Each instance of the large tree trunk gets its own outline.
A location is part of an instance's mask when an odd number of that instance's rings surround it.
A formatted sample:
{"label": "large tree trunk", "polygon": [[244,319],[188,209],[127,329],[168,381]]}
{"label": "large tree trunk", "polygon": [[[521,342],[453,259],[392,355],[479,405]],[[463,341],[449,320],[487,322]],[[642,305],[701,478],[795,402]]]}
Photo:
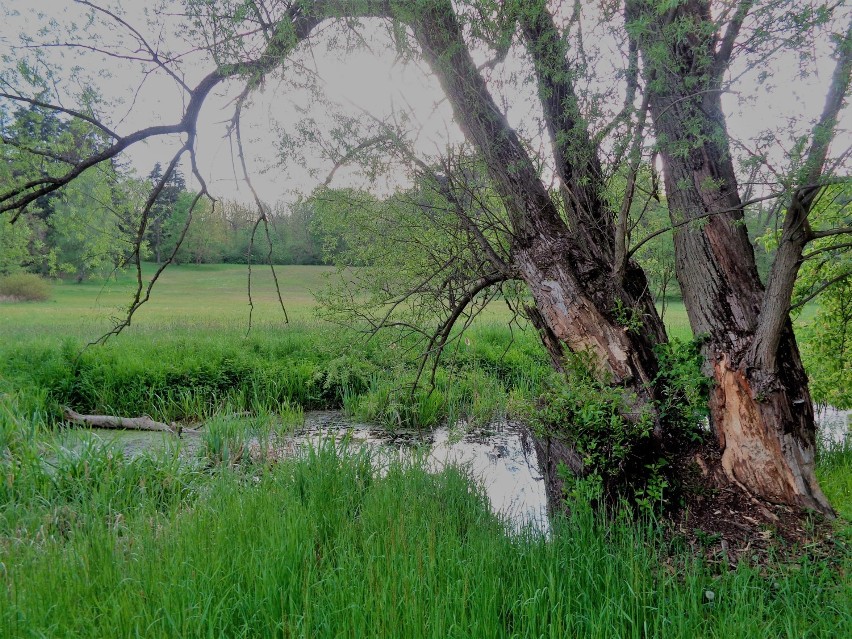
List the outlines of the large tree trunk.
{"label": "large tree trunk", "polygon": [[[590,205],[588,191],[570,214],[572,227],[563,219],[518,137],[496,105],[463,40],[460,26],[449,1],[423,4],[406,17],[426,59],[440,81],[463,131],[483,156],[489,175],[508,211],[513,233],[511,252],[514,266],[529,287],[536,304],[531,316],[557,365],[566,351],[592,353],[597,361],[599,375],[635,395],[634,406],[650,403],[661,390],[654,383],[659,367],[653,346],[665,340],[665,330],[649,294],[643,270],[631,263],[623,281],[612,278],[612,239],[598,192]],[[564,432],[537,434],[536,448],[547,457],[543,462],[551,504],[562,503],[562,484],[557,471],[562,464],[577,472],[576,455],[569,444],[571,424],[564,424]],[[631,311],[641,324],[637,331],[619,324],[616,309],[620,307]],[[599,165],[589,159],[571,175],[580,175]],[[568,175],[570,157],[559,157],[560,171]],[[585,224],[581,233],[575,229],[576,224]]]}
{"label": "large tree trunk", "polygon": [[[651,91],[650,106],[664,169],[666,193],[674,231],[676,269],[693,332],[703,340],[703,351],[715,383],[710,402],[712,427],[722,451],[722,465],[728,477],[756,495],[771,501],[833,513],[814,476],[815,430],[814,416],[805,373],[785,307],[775,311],[785,313],[785,326],[773,358],[768,361],[755,359],[753,345],[759,323],[768,319],[760,314],[764,293],[743,219],[743,212],[730,151],[714,66],[714,38],[706,32],[711,20],[707,3],[694,0],[681,5],[664,19],[649,2],[629,2],[634,18],[645,12],[648,17],[639,39]],[[677,29],[691,29],[691,33],[676,36]]]}

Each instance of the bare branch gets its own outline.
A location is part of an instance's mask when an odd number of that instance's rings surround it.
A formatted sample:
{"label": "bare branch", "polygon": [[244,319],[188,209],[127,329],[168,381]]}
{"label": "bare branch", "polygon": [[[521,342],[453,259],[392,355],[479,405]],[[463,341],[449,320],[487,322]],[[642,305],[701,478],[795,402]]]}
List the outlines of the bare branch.
{"label": "bare branch", "polygon": [[166,73],[187,92],[191,91],[190,87],[161,59],[159,54],[154,48],[150,46],[145,38],[139,31],[116,14],[87,0],[75,0],[76,3],[90,7],[90,8],[107,16],[122,26],[134,36],[141,46],[145,48],[150,55],[153,62]]}
{"label": "bare branch", "polygon": [[254,306],[251,294],[251,261],[255,236],[259,223],[263,221],[269,250],[267,255],[267,259],[273,279],[280,307],[284,315],[285,323],[289,323],[289,318],[283,300],[276,272],[272,260],[272,244],[269,232],[267,214],[250,178],[244,154],[240,127],[242,108],[248,95],[248,85],[236,102],[235,114],[232,120],[232,128],[236,135],[238,155],[243,172],[244,180],[251,192],[258,211],[258,217],[251,234],[248,256],[248,293],[250,309],[248,331],[251,331],[251,323]]}
{"label": "bare branch", "polygon": [[434,332],[423,354],[414,385],[419,381],[429,357],[434,355],[436,363],[446,344],[453,327],[468,305],[485,289],[506,280],[504,275],[495,272],[479,280],[458,302],[448,317]]}
{"label": "bare branch", "polygon": [[627,250],[629,213],[633,201],[637,177],[641,161],[641,148],[646,120],[650,102],[651,91],[646,91],[643,100],[639,114],[639,118],[633,136],[630,152],[630,163],[624,197],[616,220],[614,246],[613,273],[620,283],[623,280],[630,255]]}
{"label": "bare branch", "polygon": [[45,109],[64,113],[73,117],[89,123],[101,130],[112,138],[117,139],[121,137],[101,122],[96,119],[81,112],[27,97],[3,92],[0,95],[1,98],[22,102]]}
{"label": "bare branch", "polygon": [[382,134],[365,140],[348,150],[340,159],[336,161],[334,165],[328,174],[322,185],[323,187],[327,187],[333,179],[338,170],[352,160],[361,152],[373,146],[376,146],[384,142],[392,141],[391,134]]}
{"label": "bare branch", "polygon": [[665,233],[684,226],[696,221],[717,215],[739,211],[753,204],[781,197],[785,194],[784,193],[773,193],[766,196],[751,199],[742,203],[738,207],[711,211],[691,218],[655,231],[644,238],[633,247],[628,253],[627,257],[629,258],[635,255],[640,248],[653,239]]}

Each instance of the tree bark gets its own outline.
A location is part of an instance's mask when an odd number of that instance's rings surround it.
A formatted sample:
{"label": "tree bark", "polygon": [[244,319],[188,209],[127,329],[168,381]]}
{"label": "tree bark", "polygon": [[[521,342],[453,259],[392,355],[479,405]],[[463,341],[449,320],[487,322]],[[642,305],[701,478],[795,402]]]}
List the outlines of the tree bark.
{"label": "tree bark", "polygon": [[[664,169],[665,185],[671,219],[675,229],[676,271],[693,331],[703,342],[703,351],[715,384],[710,403],[712,427],[722,451],[722,465],[728,477],[756,495],[773,502],[814,509],[829,515],[833,513],[814,476],[815,424],[807,380],[784,303],[771,312],[781,314],[783,326],[773,358],[761,361],[752,356],[755,334],[768,317],[760,314],[765,295],[745,226],[714,65],[715,47],[708,2],[692,0],[682,3],[663,20],[650,2],[628,2],[629,15],[634,19],[644,17],[639,40],[649,84],[651,112]],[[712,211],[728,211],[708,216]]]}
{"label": "tree bark", "polygon": [[[566,187],[578,189],[571,227],[561,216],[518,137],[496,105],[463,40],[461,28],[449,1],[425,3],[406,16],[425,58],[437,76],[453,108],[456,119],[465,134],[483,156],[490,177],[508,211],[513,233],[511,251],[513,265],[530,289],[537,310],[531,315],[557,367],[562,357],[560,350],[593,353],[597,362],[600,376],[636,395],[638,404],[650,403],[662,390],[654,383],[659,368],[654,346],[665,341],[665,330],[650,297],[644,272],[631,262],[623,282],[615,282],[611,276],[612,258],[611,213],[603,209],[601,193],[585,185],[582,176],[600,169],[597,158],[587,158],[575,171],[568,153],[559,155],[560,170],[566,177]],[[576,454],[569,445],[571,424],[564,424],[564,431],[536,436],[536,447],[546,455],[542,463],[551,503],[562,503],[562,482],[556,470],[563,464],[576,472]],[[553,119],[553,134],[578,127],[559,115],[557,104],[547,108]],[[634,315],[640,325],[631,329],[619,323],[616,310],[619,306]],[[551,36],[546,13],[530,37]],[[568,77],[556,78],[565,91]],[[536,9],[546,11],[541,2]]]}

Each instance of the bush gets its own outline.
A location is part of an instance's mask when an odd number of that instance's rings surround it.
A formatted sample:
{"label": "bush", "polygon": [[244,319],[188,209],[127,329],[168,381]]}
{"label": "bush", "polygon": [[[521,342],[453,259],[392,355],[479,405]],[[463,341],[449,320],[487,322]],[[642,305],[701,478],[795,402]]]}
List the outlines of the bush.
{"label": "bush", "polygon": [[36,275],[28,273],[20,273],[16,274],[0,277],[0,298],[10,298],[14,301],[45,301],[49,299],[50,295],[50,284],[42,278]]}
{"label": "bush", "polygon": [[547,391],[530,413],[530,421],[538,435],[552,437],[569,444],[580,457],[583,465],[582,477],[574,478],[565,468],[562,478],[569,490],[576,495],[580,491],[598,503],[602,497],[611,505],[624,500],[650,512],[670,504],[670,489],[679,490],[678,479],[671,464],[681,446],[666,448],[652,436],[657,418],[666,425],[668,442],[701,439],[701,419],[706,417],[709,381],[701,372],[702,357],[697,343],[673,340],[656,348],[661,370],[655,382],[665,387],[665,395],[652,406],[640,402],[635,394],[596,377],[591,353],[567,354],[564,363],[565,375],[555,374],[549,381]]}

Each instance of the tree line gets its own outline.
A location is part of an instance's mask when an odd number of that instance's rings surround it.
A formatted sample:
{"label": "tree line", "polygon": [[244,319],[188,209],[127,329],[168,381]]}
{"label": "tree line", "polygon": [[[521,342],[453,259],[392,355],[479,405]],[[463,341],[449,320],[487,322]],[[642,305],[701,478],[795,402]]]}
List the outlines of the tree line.
{"label": "tree line", "polygon": [[[142,213],[149,191],[163,176],[163,168],[158,162],[146,178],[140,178],[132,168],[114,159],[85,170],[71,188],[45,195],[32,203],[14,225],[0,224],[0,276],[23,271],[77,281],[105,276],[127,265],[132,254]],[[186,180],[178,168],[169,175],[151,208],[141,247],[144,258],[159,264],[172,254],[176,263],[226,263],[321,264],[323,239],[315,228],[316,203],[304,199],[291,204],[264,205],[269,213],[269,237],[255,229],[256,209],[237,200],[209,201],[197,210],[182,242],[179,242],[195,193],[187,189]],[[8,183],[30,174],[49,176],[104,145],[103,135],[73,119],[34,104],[8,111],[0,107],[0,134],[5,143],[0,147],[0,180]],[[36,154],[29,152],[35,148],[50,148],[49,153]]]}

